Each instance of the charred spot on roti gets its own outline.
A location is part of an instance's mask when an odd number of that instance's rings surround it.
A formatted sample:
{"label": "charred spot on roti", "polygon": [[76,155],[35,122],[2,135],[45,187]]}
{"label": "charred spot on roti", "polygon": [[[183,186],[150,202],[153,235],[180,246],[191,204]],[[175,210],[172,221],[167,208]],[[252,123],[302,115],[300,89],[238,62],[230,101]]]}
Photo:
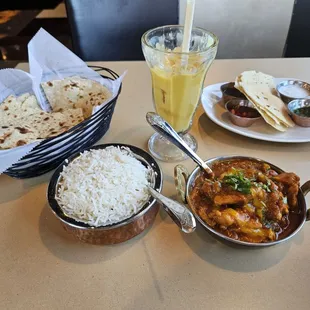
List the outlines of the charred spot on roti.
{"label": "charred spot on roti", "polygon": [[64,126],[65,122],[59,122],[59,126],[62,127]]}
{"label": "charred spot on roti", "polygon": [[26,144],[27,143],[23,140],[18,140],[16,144],[17,146],[21,146]]}
{"label": "charred spot on roti", "polygon": [[9,110],[9,107],[8,106],[4,106],[3,110],[5,111]]}
{"label": "charred spot on roti", "polygon": [[44,112],[40,112],[40,115],[44,115]]}
{"label": "charred spot on roti", "polygon": [[50,119],[49,117],[46,117],[42,120],[46,121]]}
{"label": "charred spot on roti", "polygon": [[0,128],[5,129],[10,128],[7,126],[3,126]]}
{"label": "charred spot on roti", "polygon": [[31,132],[31,131],[26,128],[22,127],[15,127],[15,129],[17,129],[21,134],[25,134]]}
{"label": "charred spot on roti", "polygon": [[49,81],[48,83],[47,81],[47,85],[51,87],[53,86],[53,83]]}

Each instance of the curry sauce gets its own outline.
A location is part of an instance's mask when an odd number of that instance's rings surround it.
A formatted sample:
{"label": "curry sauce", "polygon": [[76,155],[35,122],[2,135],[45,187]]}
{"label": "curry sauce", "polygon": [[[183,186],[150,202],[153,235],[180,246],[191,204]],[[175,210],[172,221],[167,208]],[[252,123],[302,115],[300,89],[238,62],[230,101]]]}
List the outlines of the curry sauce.
{"label": "curry sauce", "polygon": [[214,180],[207,179],[205,175],[201,174],[196,180],[190,195],[190,199],[195,211],[204,222],[214,229],[231,238],[238,240],[257,243],[278,240],[288,229],[293,218],[298,212],[298,204],[297,197],[299,189],[299,177],[293,173],[283,173],[279,174],[275,171],[266,163],[240,159],[215,162],[212,167],[215,176]]}

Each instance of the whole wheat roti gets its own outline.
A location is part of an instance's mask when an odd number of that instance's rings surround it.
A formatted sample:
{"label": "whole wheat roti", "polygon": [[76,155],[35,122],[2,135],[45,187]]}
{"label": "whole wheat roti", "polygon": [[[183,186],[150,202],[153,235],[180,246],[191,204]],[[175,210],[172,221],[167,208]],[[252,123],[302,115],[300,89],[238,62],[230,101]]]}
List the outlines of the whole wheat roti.
{"label": "whole wheat roti", "polygon": [[245,94],[248,99],[252,102],[265,120],[265,121],[276,129],[281,131],[285,131],[289,127],[293,127],[294,123],[288,114],[287,109],[284,103],[274,94],[275,88],[273,77],[269,75],[264,74],[260,72],[252,71],[247,71],[238,76],[235,82],[235,87]]}
{"label": "whole wheat roti", "polygon": [[42,110],[38,104],[35,96],[27,93],[17,97],[11,95],[6,98],[0,105],[0,124],[8,124],[15,119],[26,116],[32,114],[41,112]]}
{"label": "whole wheat roti", "polygon": [[38,140],[38,136],[37,132],[28,126],[23,125],[22,127],[13,125],[2,125],[4,126],[0,126],[0,149],[8,149],[24,145]]}
{"label": "whole wheat roti", "polygon": [[53,111],[65,110],[71,108],[83,108],[83,113],[85,118],[90,117],[92,113],[93,107],[100,105],[107,100],[112,96],[111,92],[104,86],[97,82],[92,80],[76,76],[74,76],[60,80],[55,80],[47,82],[42,83],[41,85],[49,102],[51,106]]}
{"label": "whole wheat roti", "polygon": [[84,120],[82,109],[68,109],[68,110],[61,112],[48,113],[41,110],[39,113],[35,113],[18,118],[6,119],[5,122],[1,123],[0,132],[0,149],[7,149],[12,148],[33,142],[38,140],[56,136],[70,129]]}
{"label": "whole wheat roti", "polygon": [[54,113],[43,112],[34,114],[18,120],[21,124],[25,123],[38,132],[38,138],[46,138],[58,135],[66,131],[80,123],[84,120],[82,109],[69,109],[62,112],[52,112]]}

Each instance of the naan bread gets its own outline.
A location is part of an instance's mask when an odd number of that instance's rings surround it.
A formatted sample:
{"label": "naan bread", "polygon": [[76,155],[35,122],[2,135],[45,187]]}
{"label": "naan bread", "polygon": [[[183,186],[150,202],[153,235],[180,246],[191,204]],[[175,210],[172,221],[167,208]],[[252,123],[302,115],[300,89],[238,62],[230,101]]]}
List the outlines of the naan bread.
{"label": "naan bread", "polygon": [[240,74],[237,78],[235,82],[235,87],[239,90],[253,103],[256,108],[260,113],[266,122],[276,129],[280,131],[286,131],[289,127],[294,127],[294,123],[290,117],[288,113],[287,109],[285,105],[280,98],[276,96],[274,80],[272,76],[260,72],[252,71],[247,71]]}
{"label": "naan bread", "polygon": [[85,119],[86,118],[92,115],[93,107],[100,105],[107,100],[112,96],[111,92],[105,87],[99,83],[95,81],[88,79],[82,78],[77,76],[73,76],[62,80],[55,80],[43,83],[41,85],[49,102],[51,106],[53,111],[65,110],[71,108],[82,108]]}

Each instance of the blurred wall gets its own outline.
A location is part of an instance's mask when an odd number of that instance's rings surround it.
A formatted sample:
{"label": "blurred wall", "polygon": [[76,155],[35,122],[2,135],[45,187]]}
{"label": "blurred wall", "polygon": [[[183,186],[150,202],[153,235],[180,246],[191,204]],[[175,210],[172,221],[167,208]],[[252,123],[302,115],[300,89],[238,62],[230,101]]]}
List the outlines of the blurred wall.
{"label": "blurred wall", "polygon": [[[205,28],[213,32],[219,37],[220,43],[217,58],[269,58],[282,56],[293,10],[294,0],[196,0],[196,5],[194,25]],[[186,0],[180,0],[180,22],[184,24],[184,19],[186,4]]]}

